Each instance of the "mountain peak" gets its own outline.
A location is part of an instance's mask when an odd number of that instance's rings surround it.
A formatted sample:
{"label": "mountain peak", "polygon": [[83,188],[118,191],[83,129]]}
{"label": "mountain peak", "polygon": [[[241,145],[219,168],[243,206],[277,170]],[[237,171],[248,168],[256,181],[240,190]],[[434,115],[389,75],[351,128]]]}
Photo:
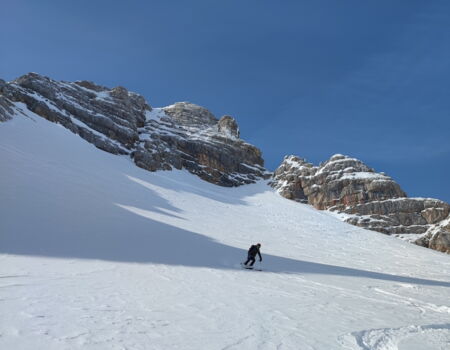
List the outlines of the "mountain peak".
{"label": "mountain peak", "polygon": [[71,82],[59,81],[34,73],[28,73],[10,83],[0,82],[0,121],[8,120],[15,115],[15,103],[22,103],[32,112],[50,121],[60,124],[102,150],[115,154],[129,155],[138,166],[151,171],[177,169],[185,168],[205,180],[223,186],[236,186],[257,181],[268,176],[260,150],[253,146],[239,139],[239,130],[236,120],[230,116],[225,116],[218,120],[207,108],[188,102],[179,102],[163,108],[152,109],[143,96],[129,91],[121,85],[111,89],[86,80]]}

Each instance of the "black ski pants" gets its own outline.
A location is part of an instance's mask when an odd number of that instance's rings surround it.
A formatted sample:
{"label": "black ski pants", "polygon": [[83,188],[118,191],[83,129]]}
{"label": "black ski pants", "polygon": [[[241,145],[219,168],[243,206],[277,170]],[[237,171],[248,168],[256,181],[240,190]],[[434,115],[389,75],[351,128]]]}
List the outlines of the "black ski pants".
{"label": "black ski pants", "polygon": [[244,264],[245,265],[247,265],[250,261],[251,263],[247,266],[253,266],[253,263],[254,265],[256,259],[254,258],[256,257],[249,254],[247,260]]}

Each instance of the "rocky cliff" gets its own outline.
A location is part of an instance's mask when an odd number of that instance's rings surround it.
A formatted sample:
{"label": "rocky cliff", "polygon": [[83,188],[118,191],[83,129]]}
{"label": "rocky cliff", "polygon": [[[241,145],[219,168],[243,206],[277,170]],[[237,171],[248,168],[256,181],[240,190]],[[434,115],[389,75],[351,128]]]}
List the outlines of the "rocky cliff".
{"label": "rocky cliff", "polygon": [[48,120],[60,124],[101,149],[114,154],[129,155],[139,167],[152,171],[184,168],[205,180],[223,186],[235,186],[253,182],[270,175],[265,169],[260,150],[240,139],[238,126],[234,118],[226,115],[219,120],[207,109],[188,102],[182,102],[163,108],[152,108],[142,96],[119,86],[111,89],[88,81],[67,82],[54,80],[34,73],[29,73],[9,83],[0,80],[0,121],[5,121],[27,109]]}
{"label": "rocky cliff", "polygon": [[325,209],[339,213],[341,218],[351,224],[387,234],[393,234],[424,246],[450,253],[450,227],[449,220],[450,205],[440,200],[427,198],[408,198],[406,194],[394,180],[385,174],[376,172],[358,159],[337,154],[317,167],[296,156],[286,157],[274,174],[270,184],[284,197],[304,203],[308,203],[321,210]]}

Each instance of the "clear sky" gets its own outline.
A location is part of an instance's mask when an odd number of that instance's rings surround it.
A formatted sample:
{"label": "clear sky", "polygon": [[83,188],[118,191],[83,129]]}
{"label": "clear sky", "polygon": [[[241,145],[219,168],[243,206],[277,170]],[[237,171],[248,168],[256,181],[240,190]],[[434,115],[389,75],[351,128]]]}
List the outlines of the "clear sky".
{"label": "clear sky", "polygon": [[218,117],[227,114],[233,115],[240,125],[242,137],[262,149],[267,168],[274,170],[286,154],[296,154],[316,164],[336,153],[342,153],[359,158],[378,171],[383,171],[394,178],[410,196],[433,197],[450,201],[450,2],[429,0],[365,1],[356,0],[272,1],[261,0],[119,1],[109,0],[45,1],[2,0],[0,16],[0,78],[11,80],[32,70],[59,80],[90,80],[109,87],[120,85],[145,96],[152,106],[163,106],[178,101],[189,101],[207,107]]}

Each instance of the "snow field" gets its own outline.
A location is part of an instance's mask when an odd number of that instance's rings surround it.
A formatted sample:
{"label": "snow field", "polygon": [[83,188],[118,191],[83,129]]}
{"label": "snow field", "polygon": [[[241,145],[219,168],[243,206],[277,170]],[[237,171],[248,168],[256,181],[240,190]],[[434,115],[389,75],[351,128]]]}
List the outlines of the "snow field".
{"label": "snow field", "polygon": [[[331,215],[280,197],[264,182],[230,189],[209,184],[184,171],[150,173],[136,167],[129,159],[100,151],[65,129],[29,113],[29,118],[20,116],[0,125],[0,288],[0,349],[352,349],[387,350],[448,349],[450,342],[450,259],[446,255],[343,223]],[[245,259],[248,246],[262,242],[263,272],[242,270],[238,263]]]}

